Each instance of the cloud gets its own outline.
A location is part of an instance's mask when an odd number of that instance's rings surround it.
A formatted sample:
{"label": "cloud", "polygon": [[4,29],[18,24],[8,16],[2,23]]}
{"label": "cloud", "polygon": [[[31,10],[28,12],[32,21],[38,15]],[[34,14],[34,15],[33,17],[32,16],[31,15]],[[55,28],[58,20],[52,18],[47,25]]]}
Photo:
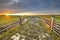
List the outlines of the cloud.
{"label": "cloud", "polygon": [[0,11],[3,11],[7,9],[10,9],[10,11],[19,12],[23,11],[21,12],[25,11],[23,12],[30,12],[28,11],[32,12],[35,11],[33,12],[37,11],[48,12],[58,12],[58,9],[60,12],[60,0],[0,0]]}

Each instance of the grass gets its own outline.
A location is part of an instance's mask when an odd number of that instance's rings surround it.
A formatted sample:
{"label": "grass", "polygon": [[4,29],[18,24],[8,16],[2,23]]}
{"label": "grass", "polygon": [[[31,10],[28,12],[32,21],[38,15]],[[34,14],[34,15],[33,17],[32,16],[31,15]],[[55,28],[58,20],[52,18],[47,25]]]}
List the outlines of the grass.
{"label": "grass", "polygon": [[0,26],[1,26],[5,25],[10,24],[18,20],[18,18],[16,17],[12,17],[8,19],[2,18],[0,17],[1,18],[0,21]]}
{"label": "grass", "polygon": [[13,35],[18,32],[18,30],[19,26],[14,27],[16,28],[12,28],[6,32],[0,35],[0,40],[7,40]]}
{"label": "grass", "polygon": [[[8,40],[12,37],[11,36],[18,32],[19,33],[23,35],[27,35],[28,36],[32,34],[29,34],[33,32],[33,29],[32,30],[28,30],[30,29],[30,26],[28,26],[24,27],[24,25],[30,21],[29,19],[27,22],[20,26],[21,25],[16,25],[16,27],[12,28],[6,32],[0,35],[0,40]],[[50,34],[53,39],[54,40],[60,40],[60,38],[55,32],[50,30],[50,28],[46,25],[48,24],[43,23],[45,22],[40,21],[41,25],[42,25],[46,28],[45,32],[46,31]],[[1,19],[0,22],[0,25],[5,25],[3,24],[1,24],[1,23],[5,23],[6,26],[6,23],[7,22],[7,24],[9,24],[18,20],[18,18],[17,17],[13,17],[10,19],[9,20],[11,21],[8,22],[6,21],[7,20],[2,18],[4,17],[0,18]],[[58,20],[60,20],[60,16],[56,17],[58,16],[55,17],[56,19],[57,22],[60,22],[60,21],[57,21]],[[39,27],[38,29],[36,25],[36,28],[34,29],[40,30],[39,29]],[[21,28],[24,28],[24,30],[21,30]],[[29,17],[26,16],[27,19]],[[49,19],[51,16],[48,17]],[[25,18],[26,17],[23,17],[21,18]],[[47,16],[45,16],[46,18],[47,18]],[[35,31],[37,30],[34,30],[34,32]],[[26,34],[25,32],[26,30]],[[44,17],[44,16],[43,15],[43,17]],[[35,36],[35,35],[34,34],[34,36]]]}
{"label": "grass", "polygon": [[50,33],[50,29],[48,24],[47,24],[41,20],[40,21],[41,25],[43,25],[47,31],[48,32]]}
{"label": "grass", "polygon": [[[18,32],[19,34],[20,30],[19,27],[20,29],[20,25],[16,25],[16,27],[12,28],[6,32],[0,35],[0,40],[9,40],[11,36]],[[17,22],[17,19],[19,18],[12,18],[11,20],[13,23],[15,19]],[[28,24],[29,19],[28,21],[22,24],[25,25],[27,22]],[[5,21],[5,20],[4,19],[4,21]],[[22,34],[22,31],[21,32]]]}
{"label": "grass", "polygon": [[52,30],[50,34],[53,39],[54,40],[60,40],[60,36],[59,36],[53,31]]}
{"label": "grass", "polygon": [[[0,35],[0,40],[7,40],[14,34],[18,31],[19,25],[16,25],[16,27],[10,29],[6,32]],[[4,16],[0,16],[0,26],[2,26],[7,25],[19,20],[19,18],[14,16],[15,17],[11,17],[8,19],[4,18]]]}
{"label": "grass", "polygon": [[41,25],[45,26],[46,30],[48,30],[47,32],[50,34],[53,39],[54,40],[60,40],[60,36],[59,36],[52,30],[50,30],[50,29],[43,21],[39,22],[41,23]]}
{"label": "grass", "polygon": [[60,23],[60,16],[55,16],[55,21],[59,23]]}

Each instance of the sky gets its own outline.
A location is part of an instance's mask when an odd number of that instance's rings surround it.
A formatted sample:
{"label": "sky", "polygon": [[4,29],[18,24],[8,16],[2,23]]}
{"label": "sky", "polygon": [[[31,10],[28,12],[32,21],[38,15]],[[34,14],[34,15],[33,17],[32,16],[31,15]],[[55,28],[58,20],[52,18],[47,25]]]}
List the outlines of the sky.
{"label": "sky", "polygon": [[46,13],[47,12],[52,13],[50,12],[54,13],[52,12],[56,13],[60,13],[60,0],[0,0],[0,12],[8,11],[17,12],[42,12]]}

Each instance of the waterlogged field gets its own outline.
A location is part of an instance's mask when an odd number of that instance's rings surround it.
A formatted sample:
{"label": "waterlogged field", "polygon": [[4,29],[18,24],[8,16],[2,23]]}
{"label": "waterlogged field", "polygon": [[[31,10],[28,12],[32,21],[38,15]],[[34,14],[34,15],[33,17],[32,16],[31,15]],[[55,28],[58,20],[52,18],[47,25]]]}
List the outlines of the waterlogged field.
{"label": "waterlogged field", "polygon": [[[50,30],[50,28],[46,25],[46,23],[43,22],[43,20],[41,21],[42,18],[46,18],[47,20],[50,20],[52,16],[21,16],[19,17],[19,16],[8,16],[6,17],[6,16],[0,16],[0,27],[6,27],[4,30],[7,28],[7,31],[5,31],[5,32],[3,31],[3,33],[2,34],[0,34],[0,40],[60,40],[60,36],[56,34],[53,30]],[[60,20],[60,16],[56,16],[54,18],[57,23],[60,23],[59,19]],[[0,31],[3,30],[3,29],[0,28],[1,30]],[[9,25],[9,26],[7,26],[7,27],[5,25]],[[48,28],[46,28],[47,26]],[[20,19],[22,19],[20,20]],[[12,27],[10,28],[10,27]],[[7,27],[8,27],[8,28]],[[9,29],[8,29],[9,28]],[[1,32],[0,33],[1,33]]]}

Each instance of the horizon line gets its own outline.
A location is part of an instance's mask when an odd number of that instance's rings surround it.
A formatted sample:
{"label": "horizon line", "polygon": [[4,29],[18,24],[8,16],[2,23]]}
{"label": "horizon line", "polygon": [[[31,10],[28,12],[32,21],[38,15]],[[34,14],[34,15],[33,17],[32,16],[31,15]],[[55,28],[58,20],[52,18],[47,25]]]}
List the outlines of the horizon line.
{"label": "horizon line", "polygon": [[60,15],[60,13],[34,13],[26,12],[24,13],[10,13],[0,14],[1,15],[12,15],[10,16],[14,15],[17,16],[21,16],[28,15],[26,16],[30,15],[28,16],[33,15]]}

